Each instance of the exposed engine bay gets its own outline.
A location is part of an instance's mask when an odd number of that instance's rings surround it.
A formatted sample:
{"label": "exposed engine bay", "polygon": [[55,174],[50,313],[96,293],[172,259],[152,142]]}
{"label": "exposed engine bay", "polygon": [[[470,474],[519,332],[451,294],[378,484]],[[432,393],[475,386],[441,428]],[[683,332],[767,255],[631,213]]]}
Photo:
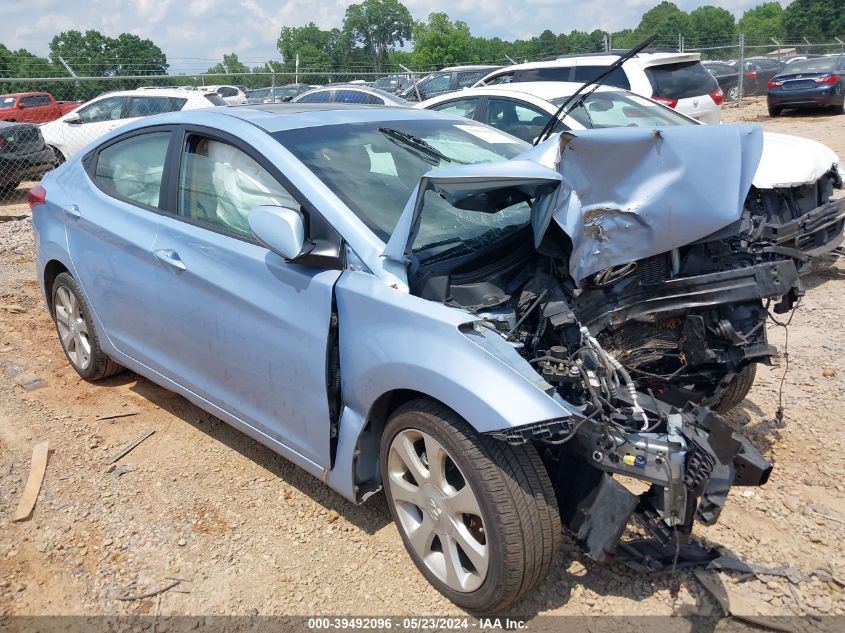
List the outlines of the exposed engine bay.
{"label": "exposed engine bay", "polygon": [[[548,394],[569,404],[576,414],[569,418],[496,433],[503,442],[536,444],[554,481],[564,521],[591,555],[599,559],[613,551],[632,515],[664,544],[673,536],[689,534],[695,519],[709,525],[717,520],[731,485],[763,485],[772,468],[743,436],[733,432],[720,416],[697,404],[669,404],[656,394],[643,367],[668,372],[674,365],[686,369],[685,355],[696,349],[702,367],[718,367],[720,362],[738,363],[771,353],[765,339],[765,309],[756,290],[760,282],[770,285],[772,295],[787,295],[798,276],[790,261],[738,267],[742,275],[680,277],[695,259],[695,249],[678,256],[667,254],[665,264],[687,285],[661,292],[659,284],[669,281],[656,261],[596,275],[598,280],[579,289],[567,283],[563,260],[505,246],[486,267],[472,261],[446,274],[424,274],[412,291],[430,299],[439,291],[446,294],[440,300],[471,310],[479,317],[472,325],[476,332],[491,331],[506,339],[543,379]],[[698,291],[703,298],[734,288],[738,303],[724,305],[721,300],[691,310],[688,295]],[[630,492],[611,475],[627,475],[652,484],[647,492],[639,495]],[[646,281],[651,281],[659,302],[624,301],[628,293],[635,297]],[[635,338],[646,329],[638,347],[614,348],[626,337]],[[646,342],[654,330],[666,338],[663,347]],[[704,371],[674,371],[693,380]],[[604,309],[611,296],[616,296],[617,311]],[[664,392],[665,376],[653,386]]]}

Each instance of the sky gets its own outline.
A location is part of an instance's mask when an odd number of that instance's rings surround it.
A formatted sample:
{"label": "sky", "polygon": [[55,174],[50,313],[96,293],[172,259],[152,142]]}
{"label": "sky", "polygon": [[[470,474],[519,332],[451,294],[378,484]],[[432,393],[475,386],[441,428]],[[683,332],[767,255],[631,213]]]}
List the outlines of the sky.
{"label": "sky", "polygon": [[[203,70],[233,50],[249,66],[278,57],[276,42],[282,26],[302,26],[312,21],[322,28],[340,27],[347,7],[353,0],[147,0],[134,0],[116,5],[114,0],[28,0],[24,3],[4,0],[0,5],[0,22],[4,25],[0,41],[12,50],[24,48],[38,55],[47,55],[50,38],[62,31],[94,29],[113,37],[126,32],[150,39],[163,49],[173,67],[195,72]],[[415,19],[425,19],[429,13],[441,11],[468,24],[473,34],[510,40],[537,35],[547,28],[557,33],[578,29],[614,31],[636,26],[641,15],[660,0],[503,0],[403,0]],[[690,11],[704,4],[722,6],[739,17],[745,9],[758,4],[763,0],[674,0],[680,8]]]}

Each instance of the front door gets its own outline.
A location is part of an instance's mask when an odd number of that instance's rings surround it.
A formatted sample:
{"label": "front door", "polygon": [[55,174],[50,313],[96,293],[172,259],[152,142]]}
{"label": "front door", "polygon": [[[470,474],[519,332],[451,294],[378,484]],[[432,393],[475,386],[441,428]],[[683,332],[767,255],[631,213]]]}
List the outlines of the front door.
{"label": "front door", "polygon": [[297,200],[244,149],[203,133],[186,133],[182,139],[175,197],[176,213],[162,215],[152,252],[158,263],[156,277],[157,299],[148,316],[160,324],[156,345],[166,376],[320,466],[330,467],[330,418],[327,391],[327,345],[332,312],[333,286],[340,272],[288,263],[254,240],[246,218],[250,208],[264,204],[300,209]]}

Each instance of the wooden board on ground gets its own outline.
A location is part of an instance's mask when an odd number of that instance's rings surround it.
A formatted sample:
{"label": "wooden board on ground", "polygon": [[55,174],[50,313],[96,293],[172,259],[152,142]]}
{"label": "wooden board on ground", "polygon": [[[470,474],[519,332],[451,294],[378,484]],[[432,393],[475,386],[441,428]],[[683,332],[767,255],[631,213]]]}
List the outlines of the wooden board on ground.
{"label": "wooden board on ground", "polygon": [[12,521],[21,521],[30,517],[32,513],[39,493],[41,488],[46,469],[48,459],[49,441],[44,441],[34,446],[30,471],[28,479],[26,484],[15,515]]}

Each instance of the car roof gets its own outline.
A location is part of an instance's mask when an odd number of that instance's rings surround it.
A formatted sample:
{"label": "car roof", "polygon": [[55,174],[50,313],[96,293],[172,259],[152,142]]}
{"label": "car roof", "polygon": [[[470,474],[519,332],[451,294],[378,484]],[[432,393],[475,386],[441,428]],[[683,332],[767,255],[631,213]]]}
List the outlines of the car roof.
{"label": "car roof", "polygon": [[485,70],[496,70],[502,67],[498,65],[460,65],[456,66],[445,67],[440,70],[434,72],[457,71]]}
{"label": "car roof", "polygon": [[362,123],[396,120],[410,120],[435,117],[454,121],[455,117],[448,115],[401,106],[366,105],[331,103],[282,103],[280,104],[261,104],[221,107],[192,111],[183,111],[157,117],[161,122],[165,116],[179,122],[200,113],[204,116],[210,114],[239,118],[256,126],[270,133],[288,130],[339,124]]}
{"label": "car roof", "polygon": [[[575,66],[580,61],[589,62],[589,65],[609,65],[617,61],[621,55],[612,53],[599,54],[575,55],[542,61],[530,62],[508,66],[502,70],[527,70],[541,68],[562,68]],[[643,67],[649,67],[658,65],[691,61],[700,61],[700,53],[641,53],[624,63],[633,62]]]}
{"label": "car roof", "polygon": [[97,96],[96,99],[104,97],[123,96],[158,96],[182,98],[189,97],[199,97],[213,92],[206,87],[196,90],[188,90],[176,88],[174,89],[157,89],[129,90],[109,92]]}

